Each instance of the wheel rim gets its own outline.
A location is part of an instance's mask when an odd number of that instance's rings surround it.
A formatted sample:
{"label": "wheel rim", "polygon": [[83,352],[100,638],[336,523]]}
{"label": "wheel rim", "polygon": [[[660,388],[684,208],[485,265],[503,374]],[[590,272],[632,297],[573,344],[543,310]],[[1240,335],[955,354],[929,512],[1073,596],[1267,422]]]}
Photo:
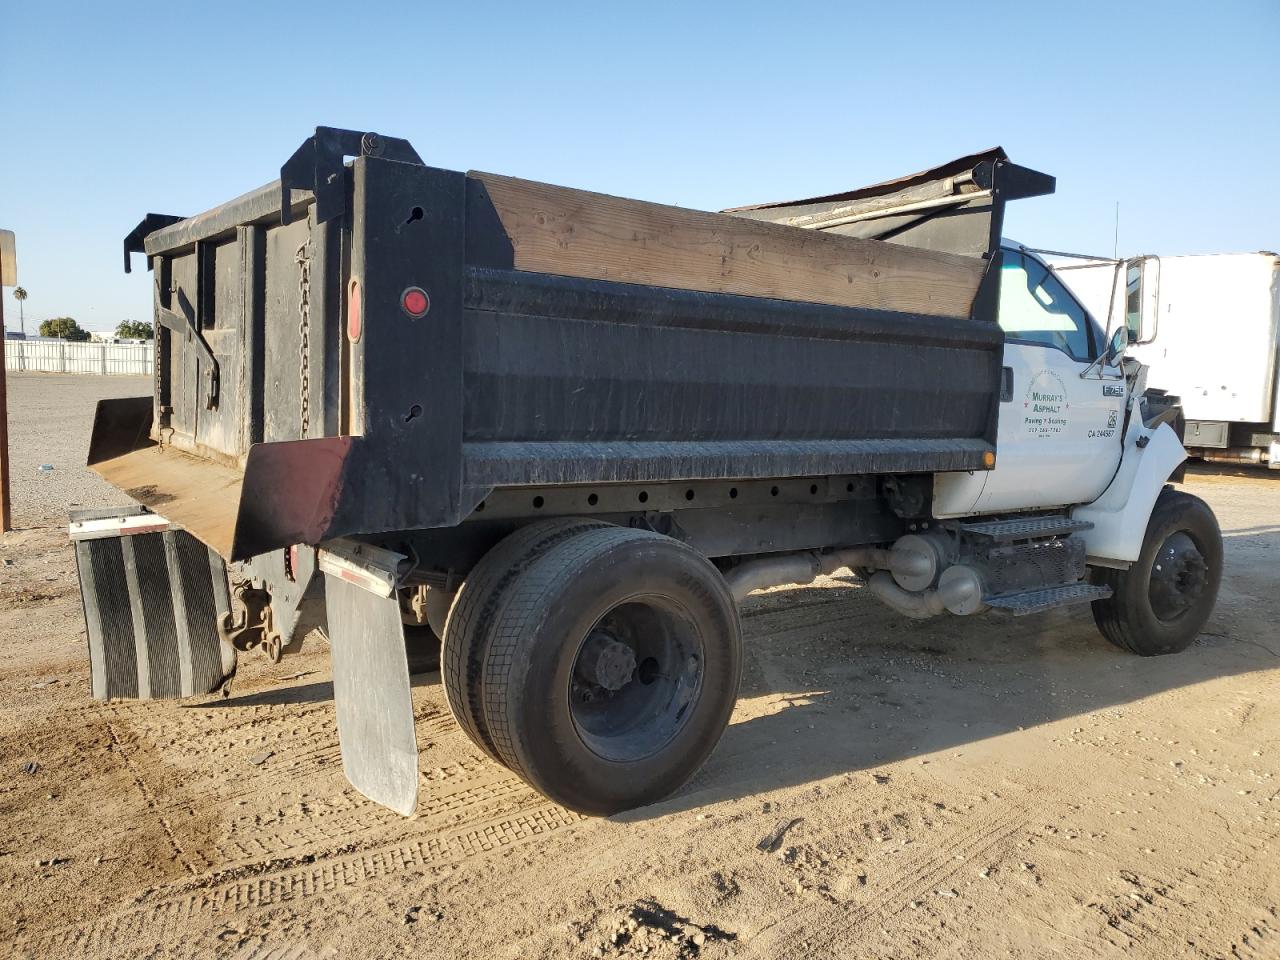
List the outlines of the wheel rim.
{"label": "wheel rim", "polygon": [[1208,566],[1196,541],[1185,531],[1176,531],[1165,540],[1155,555],[1148,592],[1151,609],[1160,620],[1167,621],[1174,620],[1194,607],[1204,594],[1208,580]]}
{"label": "wheel rim", "polygon": [[603,615],[581,641],[572,670],[569,694],[570,714],[578,734],[588,749],[605,760],[617,762],[639,761],[658,752],[676,736],[688,722],[702,685],[705,651],[702,635],[688,613],[668,598],[641,597],[616,606]]}

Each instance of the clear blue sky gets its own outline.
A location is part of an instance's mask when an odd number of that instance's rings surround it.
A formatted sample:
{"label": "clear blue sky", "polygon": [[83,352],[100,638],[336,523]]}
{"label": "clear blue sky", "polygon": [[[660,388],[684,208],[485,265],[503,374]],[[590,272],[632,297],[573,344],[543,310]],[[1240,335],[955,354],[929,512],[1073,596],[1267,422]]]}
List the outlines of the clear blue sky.
{"label": "clear blue sky", "polygon": [[[1040,246],[1110,252],[1115,200],[1121,200],[1120,252],[1190,253],[1280,248],[1280,8],[1278,0],[1148,4],[930,3],[511,3],[64,3],[0,0],[0,226],[16,230],[29,319],[69,314],[90,329],[112,328],[121,318],[151,319],[148,273],[121,273],[121,237],[148,211],[191,215],[275,178],[280,164],[318,123],[408,137],[430,164],[456,169],[481,169],[704,209],[829,192],[893,177],[998,143],[1017,161],[1058,176],[1057,195],[1013,205],[1005,232]],[[16,327],[17,305],[5,290],[5,320]]]}

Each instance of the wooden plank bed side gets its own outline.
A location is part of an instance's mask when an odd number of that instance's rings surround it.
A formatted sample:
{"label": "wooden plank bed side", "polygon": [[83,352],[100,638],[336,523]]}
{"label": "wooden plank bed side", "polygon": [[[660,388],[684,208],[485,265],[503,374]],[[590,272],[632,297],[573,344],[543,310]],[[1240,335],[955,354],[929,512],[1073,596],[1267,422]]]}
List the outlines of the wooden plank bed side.
{"label": "wooden plank bed side", "polygon": [[586,278],[942,316],[967,317],[986,264],[978,259],[781,225],[773,223],[634,200],[472,170],[467,175],[483,185],[514,249],[514,267],[520,270]]}

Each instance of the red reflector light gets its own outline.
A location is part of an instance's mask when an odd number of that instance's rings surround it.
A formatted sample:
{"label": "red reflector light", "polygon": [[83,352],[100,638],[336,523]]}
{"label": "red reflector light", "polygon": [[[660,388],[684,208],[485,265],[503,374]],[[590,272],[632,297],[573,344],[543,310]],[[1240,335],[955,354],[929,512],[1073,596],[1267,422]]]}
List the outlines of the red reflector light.
{"label": "red reflector light", "polygon": [[429,297],[420,287],[409,287],[402,294],[401,303],[402,307],[407,314],[414,318],[419,318],[425,315],[430,307]]}
{"label": "red reflector light", "polygon": [[362,333],[362,310],[360,286],[356,279],[352,278],[349,283],[348,296],[347,334],[350,341],[354,343],[360,340]]}

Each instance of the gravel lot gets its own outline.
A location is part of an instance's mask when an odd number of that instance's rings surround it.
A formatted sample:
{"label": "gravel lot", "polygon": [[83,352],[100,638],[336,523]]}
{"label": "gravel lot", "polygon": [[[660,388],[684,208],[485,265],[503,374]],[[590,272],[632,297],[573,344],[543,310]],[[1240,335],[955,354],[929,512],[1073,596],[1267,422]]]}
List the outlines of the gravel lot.
{"label": "gravel lot", "polygon": [[[230,697],[146,704],[89,700],[83,622],[64,525],[67,500],[100,504],[119,498],[81,469],[95,397],[147,393],[147,381],[16,375],[11,382],[18,531],[0,538],[0,937],[0,954],[28,957],[465,957],[544,958],[1021,957],[1277,958],[1280,947],[1280,475],[1197,469],[1186,484],[1216,509],[1226,536],[1227,567],[1218,607],[1203,636],[1184,654],[1144,661],[1110,648],[1081,609],[1012,620],[990,616],[910,624],[881,607],[852,580],[827,579],[810,588],[771,591],[743,607],[747,650],[741,699],[726,737],[706,768],[673,799],[619,817],[587,820],[555,806],[478,753],[452,723],[435,673],[414,677],[423,797],[416,818],[404,819],[361,798],[344,782],[334,726],[327,649],[315,640],[278,665],[247,657]],[[761,839],[780,832],[775,849],[760,850]]]}
{"label": "gravel lot", "polygon": [[[70,505],[105,506],[130,503],[128,498],[84,468],[95,405],[98,399],[151,395],[151,378],[21,373],[8,372],[8,401],[10,420],[10,454],[14,526],[18,528],[64,522]],[[53,471],[40,471],[41,465],[52,465]]]}

